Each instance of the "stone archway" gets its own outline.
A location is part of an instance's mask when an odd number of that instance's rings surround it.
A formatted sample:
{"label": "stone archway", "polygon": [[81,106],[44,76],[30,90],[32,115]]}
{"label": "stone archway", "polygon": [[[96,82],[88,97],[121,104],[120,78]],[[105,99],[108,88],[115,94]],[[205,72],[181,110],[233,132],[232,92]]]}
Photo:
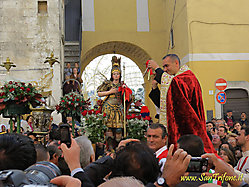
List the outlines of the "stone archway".
{"label": "stone archway", "polygon": [[[81,59],[81,74],[85,69],[85,68],[92,60],[101,55],[109,54],[113,54],[114,53],[123,55],[129,58],[137,64],[142,73],[146,70],[146,65],[145,65],[147,60],[151,59],[151,57],[145,50],[138,46],[131,43],[119,41],[111,41],[113,42],[108,42],[100,44],[92,48],[88,51],[84,53],[84,49],[82,50]],[[156,113],[154,105],[150,100],[148,96],[146,96],[149,91],[150,89],[151,91],[151,85],[149,81],[145,78],[144,80],[145,98],[145,104],[149,107],[151,112],[151,116],[153,117]]]}
{"label": "stone archway", "polygon": [[95,58],[101,55],[108,54],[116,53],[119,54],[126,56],[135,62],[138,66],[142,72],[146,70],[145,64],[147,60],[151,59],[151,58],[147,52],[141,48],[131,43],[124,42],[118,41],[111,41],[113,42],[108,42],[100,44],[94,47],[81,56],[81,68],[82,72],[88,64],[89,63]]}

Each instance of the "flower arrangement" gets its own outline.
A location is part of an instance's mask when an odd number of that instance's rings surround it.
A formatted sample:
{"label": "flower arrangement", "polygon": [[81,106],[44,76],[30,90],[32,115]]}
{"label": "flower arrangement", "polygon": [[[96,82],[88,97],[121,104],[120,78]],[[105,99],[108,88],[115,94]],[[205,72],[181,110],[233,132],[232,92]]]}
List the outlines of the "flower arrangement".
{"label": "flower arrangement", "polygon": [[4,110],[8,104],[26,105],[30,104],[34,107],[38,106],[43,102],[42,97],[42,95],[38,93],[38,91],[34,88],[30,82],[29,84],[22,82],[10,81],[7,83],[2,87],[1,86],[0,95],[0,111]]}
{"label": "flower arrangement", "polygon": [[145,136],[144,136],[148,126],[151,119],[150,115],[143,118],[141,115],[131,114],[133,115],[127,115],[127,137],[129,138],[133,138],[138,139],[142,141],[145,140]]}
{"label": "flower arrangement", "polygon": [[107,129],[108,129],[106,125],[104,125],[105,117],[106,119],[106,114],[101,112],[101,110],[95,110],[91,109],[93,110],[84,110],[82,113],[82,115],[84,119],[83,121],[85,122],[83,125],[83,130],[85,135],[90,139],[92,143],[103,142],[104,140],[104,134]]}
{"label": "flower arrangement", "polygon": [[70,116],[80,116],[82,111],[88,108],[89,103],[88,99],[86,102],[83,97],[83,96],[77,93],[73,92],[67,94],[62,97],[61,98],[60,102],[57,106],[56,104],[56,109],[58,113],[63,113]]}

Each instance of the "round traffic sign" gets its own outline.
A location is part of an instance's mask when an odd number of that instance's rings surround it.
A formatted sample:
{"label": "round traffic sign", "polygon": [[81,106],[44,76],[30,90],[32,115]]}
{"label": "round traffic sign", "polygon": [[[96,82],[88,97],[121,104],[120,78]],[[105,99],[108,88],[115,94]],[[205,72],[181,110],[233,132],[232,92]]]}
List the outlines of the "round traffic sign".
{"label": "round traffic sign", "polygon": [[227,84],[226,80],[222,79],[224,78],[220,78],[216,80],[215,85],[218,90],[225,90],[227,86]]}
{"label": "round traffic sign", "polygon": [[218,93],[217,92],[216,98],[217,102],[221,104],[225,104],[226,102],[226,93],[222,91]]}

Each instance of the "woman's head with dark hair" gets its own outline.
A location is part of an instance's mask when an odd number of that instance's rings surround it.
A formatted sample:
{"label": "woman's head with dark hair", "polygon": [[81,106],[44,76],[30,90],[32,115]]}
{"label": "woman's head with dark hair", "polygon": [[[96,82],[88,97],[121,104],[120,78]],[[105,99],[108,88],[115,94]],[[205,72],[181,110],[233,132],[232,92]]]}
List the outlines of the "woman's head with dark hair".
{"label": "woman's head with dark hair", "polygon": [[227,141],[224,141],[219,147],[218,152],[223,148],[224,148],[228,149],[234,153],[235,149],[235,148],[230,145]]}
{"label": "woman's head with dark hair", "polygon": [[26,136],[19,134],[4,134],[0,135],[0,170],[15,169],[24,170],[36,162],[36,151],[32,139]]}
{"label": "woman's head with dark hair", "polygon": [[237,129],[237,128],[241,129],[241,123],[239,121],[235,121],[233,124],[233,128]]}
{"label": "woman's head with dark hair", "polygon": [[226,148],[221,148],[219,152],[219,156],[226,162],[230,164],[234,167],[236,166],[237,162],[237,161],[232,151]]}
{"label": "woman's head with dark hair", "polygon": [[112,175],[113,177],[122,176],[133,176],[138,179],[142,181],[145,185],[149,182],[155,182],[159,174],[160,169],[158,163],[158,161],[155,156],[152,150],[145,144],[144,144],[137,142],[131,142],[122,149],[117,152],[116,157],[114,161],[115,165],[115,168]]}
{"label": "woman's head with dark hair", "polygon": [[242,156],[242,151],[240,146],[237,146],[235,149],[235,153],[234,154],[236,159],[239,160]]}
{"label": "woman's head with dark hair", "polygon": [[[34,119],[32,115],[29,115],[26,119],[26,120],[29,124],[29,119],[32,124]],[[32,121],[31,122],[31,120],[32,120]]]}

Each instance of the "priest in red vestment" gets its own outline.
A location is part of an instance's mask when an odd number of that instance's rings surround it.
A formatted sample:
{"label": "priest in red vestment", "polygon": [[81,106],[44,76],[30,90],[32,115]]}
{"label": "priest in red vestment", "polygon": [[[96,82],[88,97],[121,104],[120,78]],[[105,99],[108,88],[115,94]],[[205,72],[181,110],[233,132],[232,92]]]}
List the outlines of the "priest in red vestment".
{"label": "priest in red vestment", "polygon": [[[175,144],[175,147],[180,136],[187,134],[194,134],[202,138],[204,143],[205,151],[209,153],[216,152],[206,132],[206,126],[202,96],[201,88],[199,83],[193,72],[189,69],[187,65],[180,66],[180,60],[178,56],[174,54],[167,54],[163,59],[163,69],[159,68],[159,66],[154,60],[150,60],[148,67],[155,69],[156,75],[155,80],[161,84],[161,89],[156,88],[151,91],[150,97],[155,104],[160,106],[160,115],[159,122],[167,126],[168,134],[168,145]],[[159,97],[160,99],[160,104],[159,103]]]}

